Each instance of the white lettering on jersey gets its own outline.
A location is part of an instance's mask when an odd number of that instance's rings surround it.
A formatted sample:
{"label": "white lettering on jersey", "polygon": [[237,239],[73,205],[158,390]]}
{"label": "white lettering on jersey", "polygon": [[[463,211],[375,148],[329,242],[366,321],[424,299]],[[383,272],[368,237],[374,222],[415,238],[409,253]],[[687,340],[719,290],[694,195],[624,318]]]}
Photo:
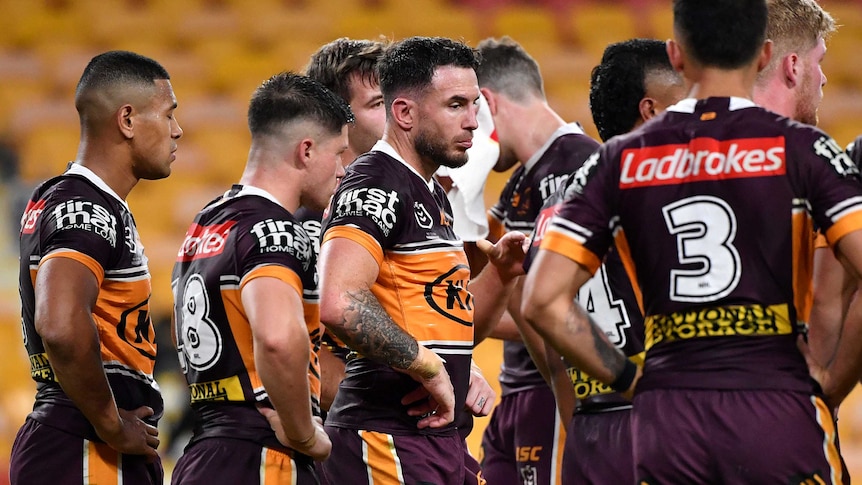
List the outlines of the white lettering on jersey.
{"label": "white lettering on jersey", "polygon": [[57,230],[78,229],[92,232],[107,240],[112,247],[116,247],[117,233],[116,227],[117,223],[116,218],[104,207],[89,201],[81,200],[71,200],[63,203],[54,208],[52,215],[57,225]]}
{"label": "white lettering on jersey", "polygon": [[304,269],[308,269],[312,259],[312,242],[300,225],[286,220],[275,220],[270,218],[255,224],[250,231],[258,240],[259,248],[264,252],[285,252],[293,255],[302,261]]}
{"label": "white lettering on jersey", "polygon": [[396,205],[399,201],[397,191],[386,191],[382,189],[373,187],[369,188],[364,187],[351,190],[341,195],[337,201],[335,217],[358,216],[370,218],[387,237],[397,222],[396,211]]}

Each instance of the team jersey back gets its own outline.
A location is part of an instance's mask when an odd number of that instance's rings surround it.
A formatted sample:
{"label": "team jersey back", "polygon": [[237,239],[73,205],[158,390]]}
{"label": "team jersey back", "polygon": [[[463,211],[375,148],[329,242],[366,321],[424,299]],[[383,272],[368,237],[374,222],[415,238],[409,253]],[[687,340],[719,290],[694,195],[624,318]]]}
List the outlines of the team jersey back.
{"label": "team jersey back", "polygon": [[[639,296],[630,279],[616,248],[610,247],[599,269],[591,279],[580,288],[576,298],[602,330],[610,341],[635,363],[642,364],[644,355],[644,320],[640,309]],[[610,387],[566,362],[567,372],[572,382],[577,401],[577,412],[594,412],[632,406],[630,400],[624,398]],[[570,176],[544,205],[536,222],[531,238],[531,244],[524,261],[525,271],[529,271],[540,246],[549,223],[562,207],[567,189],[571,184]]]}
{"label": "team jersey back", "polygon": [[[571,173],[577,169],[600,145],[585,134],[575,123],[561,126],[531,158],[515,170],[504,188],[498,201],[490,210],[492,233],[501,234],[506,231],[519,231],[529,235],[532,231],[537,217],[544,204],[557,190]],[[503,395],[527,389],[545,385],[544,380],[530,357],[525,345],[521,342],[503,341],[504,355],[499,379]]]}
{"label": "team jersey back", "polygon": [[320,381],[317,354],[320,343],[320,329],[315,255],[312,242],[300,223],[268,193],[255,187],[235,185],[227,193],[211,202],[198,214],[188,230],[177,257],[172,276],[175,307],[175,335],[181,366],[188,382],[192,403],[202,428],[196,431],[196,439],[211,436],[240,437],[266,443],[274,443],[274,435],[265,419],[254,408],[255,403],[269,402],[254,361],[252,332],[241,298],[241,290],[246,283],[257,277],[274,277],[290,285],[302,296],[304,316],[310,339],[309,379],[313,412],[319,416]]}
{"label": "team jersey back", "polygon": [[[324,226],[323,245],[333,238],[347,238],[365,247],[378,261],[381,270],[371,290],[393,321],[419,342],[442,356],[454,387],[457,411],[463,407],[466,397],[473,343],[473,301],[467,289],[470,273],[462,243],[451,229],[451,210],[443,189],[435,181],[432,187],[404,162],[392,157],[398,155],[385,143],[379,142],[372,151],[358,158],[349,168],[334,196]],[[407,408],[400,403],[402,397],[419,386],[411,377],[358,355],[347,362],[346,373],[327,418],[328,425],[372,430],[396,434],[424,433],[428,434],[453,433],[455,425],[440,429],[417,430],[417,418],[407,416]]]}
{"label": "team jersey back", "polygon": [[154,330],[149,311],[151,284],[147,262],[134,220],[126,204],[92,172],[78,165],[72,165],[65,174],[45,182],[36,189],[27,205],[21,222],[19,288],[21,298],[24,341],[29,357],[32,378],[37,382],[36,404],[33,415],[37,420],[74,433],[95,437],[95,431],[62,390],[56,379],[42,341],[35,328],[35,294],[34,287],[40,264],[52,258],[69,258],[84,264],[93,272],[99,285],[99,292],[92,314],[99,337],[103,367],[118,407],[128,410],[150,405],[156,414],[148,420],[155,424],[162,414],[163,402],[153,375],[156,350]]}
{"label": "team jersey back", "polygon": [[562,253],[595,271],[613,241],[642,291],[645,316],[647,358],[641,388],[660,387],[728,388],[767,388],[812,391],[807,367],[796,346],[797,316],[806,314],[804,307],[811,283],[812,229],[815,222],[832,244],[848,232],[862,228],[862,191],[856,167],[832,139],[814,127],[793,122],[738,98],[711,98],[704,100],[683,100],[657,119],[631,134],[612,139],[575,174],[574,191],[548,230],[541,248]]}

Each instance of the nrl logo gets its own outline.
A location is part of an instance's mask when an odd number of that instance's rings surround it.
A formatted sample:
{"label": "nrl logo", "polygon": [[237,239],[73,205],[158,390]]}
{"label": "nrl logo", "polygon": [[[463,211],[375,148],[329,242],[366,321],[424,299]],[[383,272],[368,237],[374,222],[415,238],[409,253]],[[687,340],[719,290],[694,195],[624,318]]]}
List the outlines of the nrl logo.
{"label": "nrl logo", "polygon": [[414,213],[417,224],[421,227],[425,229],[430,229],[433,224],[433,220],[429,213],[423,204],[419,202],[414,202]]}

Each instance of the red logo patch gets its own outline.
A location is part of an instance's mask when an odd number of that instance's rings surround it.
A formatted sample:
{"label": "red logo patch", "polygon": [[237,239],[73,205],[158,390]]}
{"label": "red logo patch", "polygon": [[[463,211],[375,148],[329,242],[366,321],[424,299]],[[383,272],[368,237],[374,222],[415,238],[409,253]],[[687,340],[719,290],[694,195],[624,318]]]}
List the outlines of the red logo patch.
{"label": "red logo patch", "polygon": [[231,229],[236,223],[236,221],[229,221],[224,223],[208,226],[203,226],[193,223],[188,231],[177,256],[178,262],[187,262],[202,258],[206,258],[218,255],[222,253],[225,247],[228,236]]}
{"label": "red logo patch", "polygon": [[46,203],[45,200],[40,200],[35,202],[29,201],[22,216],[21,223],[21,234],[32,234],[35,230],[38,219],[43,210]]}

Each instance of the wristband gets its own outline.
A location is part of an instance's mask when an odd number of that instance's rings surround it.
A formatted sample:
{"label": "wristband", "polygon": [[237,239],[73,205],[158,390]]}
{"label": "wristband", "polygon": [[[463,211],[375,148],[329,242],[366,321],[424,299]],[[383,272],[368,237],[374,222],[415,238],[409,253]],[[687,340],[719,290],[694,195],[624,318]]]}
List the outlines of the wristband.
{"label": "wristband", "polygon": [[610,383],[610,387],[616,391],[622,393],[628,390],[635,378],[637,371],[637,365],[627,359],[624,368],[612,383]]}

